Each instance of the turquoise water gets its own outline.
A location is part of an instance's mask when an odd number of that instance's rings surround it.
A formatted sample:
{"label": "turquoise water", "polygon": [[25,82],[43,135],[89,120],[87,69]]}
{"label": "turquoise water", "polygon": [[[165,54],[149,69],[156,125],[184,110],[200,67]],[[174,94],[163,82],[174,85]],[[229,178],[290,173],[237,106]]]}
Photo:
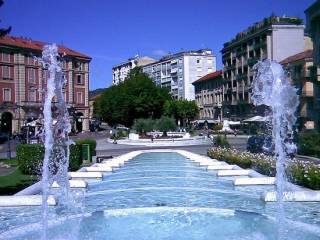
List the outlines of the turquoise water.
{"label": "turquoise water", "polygon": [[[234,187],[230,178],[218,178],[213,171],[207,171],[193,162],[176,153],[144,153],[129,161],[125,166],[105,175],[102,181],[90,183],[87,192],[75,192],[74,206],[72,214],[66,212],[63,207],[51,207],[50,212],[50,224],[49,235],[50,239],[169,239],[276,239],[275,204],[271,203],[266,204],[260,200],[261,193],[268,190],[273,190],[273,187]],[[2,208],[0,212],[0,239],[38,239],[41,226],[39,222],[40,216],[40,208],[22,207],[24,208]],[[318,203],[286,203],[287,227],[286,239],[320,239],[320,212]]]}

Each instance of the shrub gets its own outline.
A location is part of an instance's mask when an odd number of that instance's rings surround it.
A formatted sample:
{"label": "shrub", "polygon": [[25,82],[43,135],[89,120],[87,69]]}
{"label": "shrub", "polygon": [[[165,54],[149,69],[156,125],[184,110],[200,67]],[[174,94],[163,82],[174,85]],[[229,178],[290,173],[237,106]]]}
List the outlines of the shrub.
{"label": "shrub", "polygon": [[299,134],[298,139],[298,150],[299,154],[304,155],[318,157],[320,157],[320,133],[318,133],[314,131],[306,131],[308,132],[303,132]]}
{"label": "shrub", "polygon": [[137,119],[134,124],[132,128],[138,132],[140,134],[141,134],[152,131],[153,130],[155,125],[155,121],[153,119],[149,118],[147,119]]}
{"label": "shrub", "polygon": [[222,130],[223,126],[222,124],[218,124],[213,126],[213,131],[218,131]]}
{"label": "shrub", "polygon": [[[70,149],[69,164],[69,168],[71,171],[75,171],[79,169],[82,164],[81,147],[81,145],[77,144],[75,145],[70,145]],[[91,146],[90,147],[91,149]]]}
{"label": "shrub", "polygon": [[226,137],[227,136],[224,136],[218,135],[215,140],[215,146],[217,147],[230,148],[230,145]]}
{"label": "shrub", "polygon": [[289,166],[287,170],[289,179],[290,180],[295,183],[302,186],[310,188],[315,190],[319,190],[320,188],[320,166],[309,162],[304,162],[297,160],[295,160],[295,162]]}
{"label": "shrub", "polygon": [[[273,157],[262,154],[258,154],[247,152],[240,152],[234,149],[221,148],[219,147],[217,148],[213,148],[208,150],[208,156],[209,156],[218,160],[224,161],[230,164],[236,164],[244,168],[252,168],[258,172],[265,175],[272,176],[276,176],[276,162]],[[320,166],[310,162],[305,162],[295,159],[293,159],[287,167],[286,165],[286,170],[289,181],[302,186],[316,190],[320,190]]]}
{"label": "shrub", "polygon": [[19,144],[16,149],[17,153],[17,157],[19,169],[25,174],[34,175],[40,174],[42,169],[42,163],[44,156],[44,149],[43,145],[37,144],[31,144],[33,145],[25,144]]}
{"label": "shrub", "polygon": [[90,138],[86,139],[78,140],[76,142],[77,145],[88,144],[89,144],[90,148],[90,158],[93,158],[91,157],[96,155],[96,144],[97,146],[96,140],[92,139],[88,139]]}
{"label": "shrub", "polygon": [[[42,165],[44,157],[44,146],[40,144],[21,144],[17,146],[17,157],[19,169],[25,174],[34,175],[40,175],[42,170]],[[70,145],[69,169],[73,171],[79,169],[82,163],[81,152],[81,145]]]}
{"label": "shrub", "polygon": [[164,136],[166,136],[168,131],[174,131],[177,127],[177,126],[174,119],[169,117],[163,116],[161,118],[156,121],[156,126],[159,131],[162,131]]}

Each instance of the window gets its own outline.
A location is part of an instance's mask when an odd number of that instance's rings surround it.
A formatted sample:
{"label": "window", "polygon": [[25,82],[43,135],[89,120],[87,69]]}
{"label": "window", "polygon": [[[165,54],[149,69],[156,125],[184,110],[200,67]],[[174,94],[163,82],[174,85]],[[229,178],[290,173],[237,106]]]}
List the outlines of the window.
{"label": "window", "polygon": [[35,83],[35,69],[33,68],[29,68],[28,71],[28,79],[29,83]]}
{"label": "window", "polygon": [[10,62],[10,54],[8,53],[2,53],[2,61],[5,62]]}
{"label": "window", "polygon": [[3,91],[3,101],[6,102],[11,102],[11,89],[9,88],[4,88]]}
{"label": "window", "polygon": [[34,89],[30,89],[29,92],[29,101],[34,102],[36,102],[36,90]]}
{"label": "window", "polygon": [[10,67],[8,66],[2,66],[2,75],[3,79],[10,79]]}
{"label": "window", "polygon": [[197,63],[200,63],[202,61],[199,59],[197,59]]}
{"label": "window", "polygon": [[83,71],[83,63],[79,62],[77,62],[76,65],[77,70],[79,71]]}
{"label": "window", "polygon": [[208,59],[207,62],[208,64],[212,64],[213,63],[213,59]]}
{"label": "window", "polygon": [[28,64],[31,65],[35,65],[35,58],[33,57],[28,57]]}
{"label": "window", "polygon": [[77,77],[77,83],[78,85],[82,85],[83,83],[83,78],[81,74],[78,74]]}
{"label": "window", "polygon": [[77,92],[77,103],[83,103],[83,96],[82,92]]}

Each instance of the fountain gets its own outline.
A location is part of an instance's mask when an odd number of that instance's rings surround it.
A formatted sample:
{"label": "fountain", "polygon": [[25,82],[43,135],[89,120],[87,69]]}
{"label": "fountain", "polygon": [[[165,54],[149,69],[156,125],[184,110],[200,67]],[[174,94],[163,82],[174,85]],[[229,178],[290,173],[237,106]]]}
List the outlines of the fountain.
{"label": "fountain", "polygon": [[291,84],[290,79],[285,72],[280,64],[270,60],[266,60],[258,63],[254,66],[256,73],[252,85],[252,93],[251,98],[254,105],[265,105],[269,107],[271,111],[270,117],[272,125],[272,132],[276,161],[276,196],[278,204],[277,218],[278,226],[278,238],[283,240],[284,228],[284,215],[283,196],[286,185],[286,177],[285,170],[287,154],[293,150],[295,146],[290,139],[293,133],[293,128],[296,121],[295,113],[299,103],[296,87],[295,89]]}
{"label": "fountain", "polygon": [[[63,87],[65,86],[66,82],[63,75],[62,64],[59,60],[58,47],[54,44],[44,46],[41,60],[43,67],[48,69],[49,75],[46,86],[46,96],[43,109],[45,138],[45,153],[42,170],[42,220],[43,226],[42,239],[47,239],[48,217],[48,205],[47,201],[52,183],[55,181],[59,184],[61,194],[60,199],[64,200],[63,202],[68,199],[69,191],[68,171],[69,161],[69,144],[70,144],[68,135],[71,130],[71,126],[69,120],[69,115],[67,109],[66,102],[63,95]],[[53,125],[53,117],[55,117],[57,121],[55,125]],[[56,103],[53,105],[53,100]]]}

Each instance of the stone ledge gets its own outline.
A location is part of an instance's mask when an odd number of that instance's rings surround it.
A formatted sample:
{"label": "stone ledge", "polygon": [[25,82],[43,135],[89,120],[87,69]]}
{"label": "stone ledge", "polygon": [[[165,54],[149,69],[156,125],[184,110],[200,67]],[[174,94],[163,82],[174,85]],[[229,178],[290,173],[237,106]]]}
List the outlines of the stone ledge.
{"label": "stone ledge", "polygon": [[[69,180],[69,184],[70,188],[87,188],[87,182],[86,182],[82,180]],[[59,184],[55,181],[54,181],[51,187],[54,188],[60,188]]]}
{"label": "stone ledge", "polygon": [[233,181],[233,184],[236,186],[256,185],[274,185],[276,181],[275,177],[251,177],[249,178],[238,178]]}
{"label": "stone ledge", "polygon": [[[8,207],[27,206],[41,206],[42,204],[42,195],[21,195],[19,196],[16,195],[12,196],[0,196],[0,207]],[[53,196],[49,196],[47,200],[48,205],[51,206],[55,206],[57,203],[54,197]]]}
{"label": "stone ledge", "polygon": [[84,169],[88,172],[112,172],[112,167],[110,166],[106,166],[104,167],[87,167]]}
{"label": "stone ledge", "polygon": [[236,168],[236,165],[230,165],[224,164],[226,165],[208,165],[207,170],[232,170]]}
{"label": "stone ledge", "polygon": [[104,175],[100,172],[70,172],[68,173],[71,178],[93,178],[97,179],[97,178],[101,179],[103,176]]}
{"label": "stone ledge", "polygon": [[[289,202],[320,202],[320,191],[314,191],[311,190],[307,191],[294,191],[284,192],[284,201]],[[275,191],[271,191],[264,193],[261,197],[263,201],[268,202],[273,202],[277,201],[276,192]]]}
{"label": "stone ledge", "polygon": [[234,170],[220,170],[217,172],[217,176],[222,176],[220,177],[225,176],[248,176],[251,172],[253,170],[246,170],[236,169]]}

